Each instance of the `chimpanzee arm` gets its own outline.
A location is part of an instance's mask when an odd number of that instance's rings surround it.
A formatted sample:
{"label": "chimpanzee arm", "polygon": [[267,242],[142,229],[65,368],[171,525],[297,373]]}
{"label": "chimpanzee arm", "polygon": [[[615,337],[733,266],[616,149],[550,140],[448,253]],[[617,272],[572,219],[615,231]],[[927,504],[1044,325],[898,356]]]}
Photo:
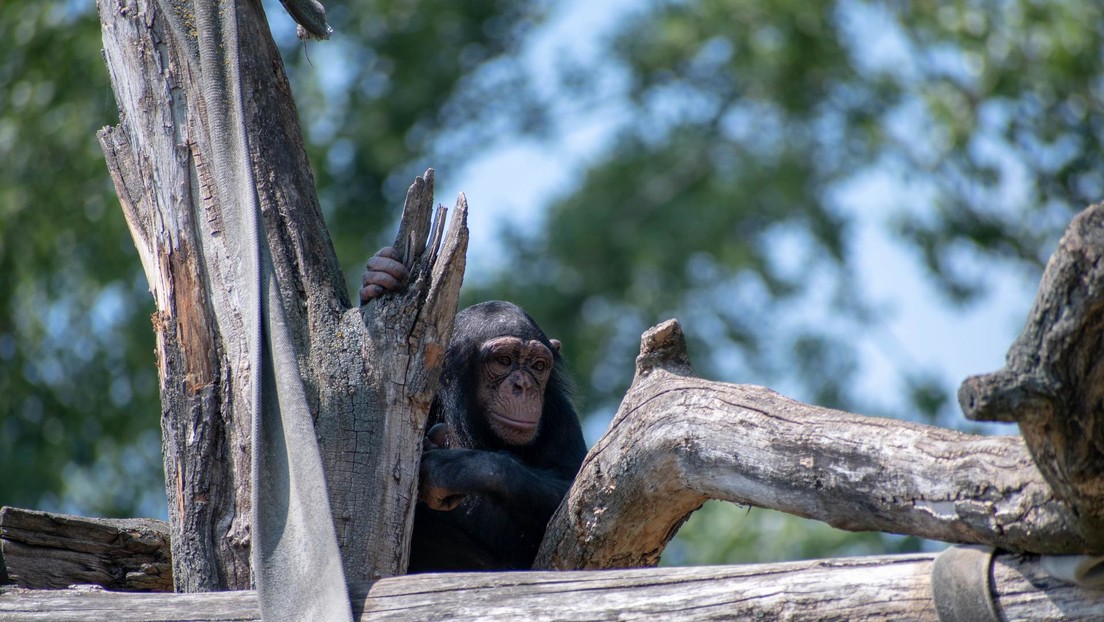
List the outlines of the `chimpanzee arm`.
{"label": "chimpanzee arm", "polygon": [[509,512],[517,510],[530,515],[551,516],[570,486],[572,480],[553,471],[531,467],[519,461],[508,453],[466,449],[436,449],[423,452],[420,473],[419,499],[435,510],[450,510],[456,507],[466,495],[481,495],[494,498]]}

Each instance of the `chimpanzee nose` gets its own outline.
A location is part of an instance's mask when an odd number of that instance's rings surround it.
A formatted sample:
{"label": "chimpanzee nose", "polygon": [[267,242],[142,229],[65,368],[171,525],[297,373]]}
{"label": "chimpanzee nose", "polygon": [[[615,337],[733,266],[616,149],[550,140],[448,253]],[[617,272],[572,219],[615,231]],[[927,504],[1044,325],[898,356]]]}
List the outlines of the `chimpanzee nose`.
{"label": "chimpanzee nose", "polygon": [[532,381],[528,374],[520,372],[515,372],[511,379],[515,394],[519,394],[526,391],[532,387]]}

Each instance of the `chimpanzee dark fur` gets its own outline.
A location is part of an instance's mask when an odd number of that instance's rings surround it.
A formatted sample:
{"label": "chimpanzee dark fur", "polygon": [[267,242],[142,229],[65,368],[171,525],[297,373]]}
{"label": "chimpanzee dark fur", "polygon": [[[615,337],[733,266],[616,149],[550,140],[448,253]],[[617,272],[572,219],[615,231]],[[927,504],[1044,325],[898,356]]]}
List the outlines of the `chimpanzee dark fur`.
{"label": "chimpanzee dark fur", "polygon": [[[530,316],[514,304],[494,300],[467,308],[457,315],[441,378],[441,387],[431,407],[427,430],[440,423],[447,425],[446,449],[429,442],[422,456],[422,474],[433,472],[437,481],[447,482],[446,489],[465,495],[457,508],[438,512],[420,501],[416,508],[409,572],[530,569],[550,517],[560,503],[578,471],[586,452],[580,424],[570,397],[570,385],[558,350]],[[480,346],[501,335],[542,342],[553,353],[553,368],[545,389],[542,414],[534,439],[522,446],[510,445],[494,433],[476,393]]]}

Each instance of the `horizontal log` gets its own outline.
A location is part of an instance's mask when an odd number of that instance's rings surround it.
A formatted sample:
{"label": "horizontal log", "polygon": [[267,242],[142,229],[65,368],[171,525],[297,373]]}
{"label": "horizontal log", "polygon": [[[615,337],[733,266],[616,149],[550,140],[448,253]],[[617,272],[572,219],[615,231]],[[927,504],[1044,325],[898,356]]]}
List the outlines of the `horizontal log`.
{"label": "horizontal log", "polygon": [[90,518],[5,507],[0,510],[0,550],[9,580],[16,585],[29,588],[62,588],[75,584],[92,584],[115,590],[152,591],[171,591],[173,587],[167,523],[151,519],[112,519]]}
{"label": "horizontal log", "polygon": [[[403,576],[349,586],[356,618],[363,620],[621,620],[629,618],[699,620],[725,619],[862,620],[937,620],[930,585],[933,554],[913,554],[736,566],[595,571],[431,574]],[[255,591],[190,594],[143,594],[84,589],[47,591],[0,587],[0,619],[70,621],[108,618],[122,622],[142,620],[259,620]],[[998,554],[992,568],[993,592],[997,610],[1009,619],[1091,620],[1104,618],[1104,592],[1087,590],[1053,580],[1040,569],[1037,556]]]}
{"label": "horizontal log", "polygon": [[702,380],[692,375],[680,327],[672,320],[644,334],[636,377],[608,431],[590,451],[565,501],[551,520],[534,568],[567,569],[623,568],[653,565],[681,523],[707,499],[718,499],[816,519],[845,530],[890,532],[949,542],[983,544],[1011,551],[1057,554],[1104,553],[1104,532],[1085,528],[1068,505],[1058,498],[1036,468],[1022,437],[983,437],[894,419],[870,417],[799,403],[766,388]]}

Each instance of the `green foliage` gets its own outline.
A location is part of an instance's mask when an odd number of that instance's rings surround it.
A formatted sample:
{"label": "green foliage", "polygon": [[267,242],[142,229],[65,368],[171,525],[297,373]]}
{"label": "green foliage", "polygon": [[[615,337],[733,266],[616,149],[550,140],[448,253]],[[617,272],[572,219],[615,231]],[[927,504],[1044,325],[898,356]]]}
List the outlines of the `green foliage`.
{"label": "green foliage", "polygon": [[[733,2],[663,3],[629,21],[612,48],[628,72],[631,119],[603,159],[589,168],[580,187],[550,210],[545,235],[518,243],[516,269],[491,286],[539,312],[555,333],[568,336],[572,359],[590,381],[598,407],[612,407],[630,379],[626,366],[642,329],[669,316],[681,316],[690,329],[692,355],[707,376],[722,366],[714,358],[741,354],[736,368],[763,381],[778,377],[778,351],[806,353],[798,360],[826,360],[850,368],[823,333],[777,325],[781,305],[791,305],[817,283],[804,271],[791,270],[792,263],[813,263],[835,272],[844,268],[849,218],[832,204],[825,187],[844,174],[838,136],[871,135],[871,142],[850,141],[857,158],[869,153],[880,134],[869,130],[885,88],[858,80],[833,19],[836,8],[829,4]],[[838,382],[822,383],[815,393],[825,405],[843,405],[847,400]],[[797,257],[779,257],[780,238],[797,237]],[[857,300],[845,283],[837,283],[836,299]],[[712,327],[706,334],[692,325]]]}
{"label": "green foliage", "polygon": [[[1104,192],[1100,116],[1088,113],[1102,103],[1104,24],[1099,5],[1089,2],[783,2],[704,0],[693,2],[652,2],[626,19],[608,48],[625,84],[623,122],[609,148],[588,167],[580,183],[552,206],[538,235],[513,234],[510,269],[471,296],[505,295],[534,310],[564,340],[597,409],[615,406],[631,375],[629,366],[640,330],[670,316],[682,317],[690,333],[692,357],[704,374],[790,386],[804,399],[863,410],[864,403],[845,388],[857,365],[847,339],[877,319],[853,277],[856,218],[871,218],[849,203],[848,188],[875,174],[892,179],[904,190],[887,198],[881,217],[912,247],[950,300],[967,302],[986,292],[987,274],[977,267],[983,262],[1040,269],[1069,218]],[[821,310],[810,322],[792,319],[797,305]],[[913,394],[931,411],[930,388]],[[565,90],[580,82],[577,72],[564,81]],[[580,97],[611,98],[581,90]]]}
{"label": "green foliage", "polygon": [[[295,39],[288,16],[272,1],[268,12],[285,55],[327,223],[350,287],[357,290],[364,260],[381,245],[391,243],[404,195],[412,179],[431,166],[442,169],[478,150],[471,145],[489,146],[498,133],[509,133],[532,108],[525,78],[513,53],[540,14],[541,4],[516,0],[424,1],[370,0],[358,2],[327,3],[328,19],[337,32],[330,42],[304,44]],[[451,148],[439,139],[446,130],[457,145]]]}
{"label": "green foliage", "polygon": [[955,300],[966,301],[986,291],[985,276],[965,274],[960,266],[963,253],[974,252],[1041,266],[1053,248],[1056,232],[1068,222],[1072,212],[1100,199],[1104,190],[1101,120],[1088,112],[1101,102],[1100,79],[1104,66],[1100,51],[1104,44],[1103,9],[1093,2],[1039,2],[990,0],[952,3],[899,3],[894,12],[909,27],[903,31],[913,54],[912,75],[897,80],[902,90],[918,103],[927,143],[897,145],[896,156],[934,188],[935,215],[901,217],[898,230],[920,249],[924,261]]}
{"label": "green foliage", "polygon": [[834,529],[823,523],[763,509],[744,507],[717,501],[709,501],[691,516],[661,557],[661,565],[675,566],[744,563],[763,563],[787,560],[909,552],[917,550],[919,542],[913,538],[887,537],[875,532],[852,533]]}
{"label": "green foliage", "polygon": [[4,3],[0,13],[0,139],[0,309],[0,473],[0,503],[77,510],[100,514],[132,514],[149,508],[161,496],[157,389],[149,315],[153,309],[94,132],[115,119],[115,109],[100,51],[99,28],[94,14],[63,2]]}

